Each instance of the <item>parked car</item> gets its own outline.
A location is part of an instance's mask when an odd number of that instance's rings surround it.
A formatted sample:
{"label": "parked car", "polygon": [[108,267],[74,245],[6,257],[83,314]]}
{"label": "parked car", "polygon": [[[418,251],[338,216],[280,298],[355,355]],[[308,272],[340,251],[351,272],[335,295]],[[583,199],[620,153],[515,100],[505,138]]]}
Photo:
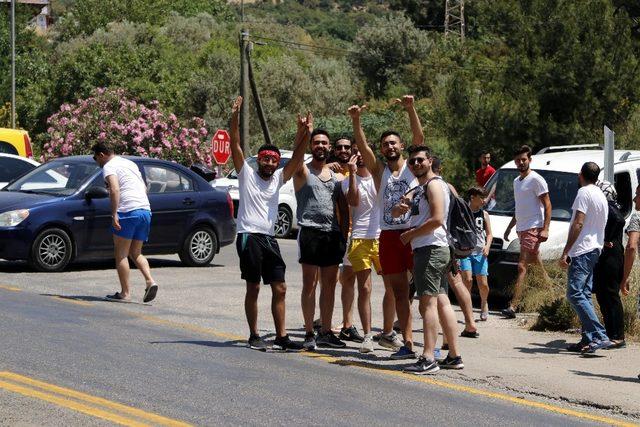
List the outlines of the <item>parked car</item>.
{"label": "parked car", "polygon": [[32,170],[41,164],[28,158],[10,154],[0,153],[0,189],[6,186],[11,181]]}
{"label": "parked car", "polygon": [[[583,164],[591,160],[604,169],[604,151],[591,149],[587,150],[573,150],[563,146],[557,152],[554,147],[550,147],[532,156],[531,168],[547,180],[552,207],[552,219],[550,225],[548,240],[540,245],[540,252],[542,260],[553,260],[559,258],[566,242],[572,213],[572,206],[579,187],[578,174]],[[519,241],[514,227],[509,237],[510,241],[504,241],[503,235],[512,217],[515,207],[513,192],[513,182],[519,173],[514,162],[510,161],[501,167],[485,185],[491,195],[487,205],[487,210],[490,216],[492,232],[494,236],[489,257],[489,274],[492,293],[506,295],[510,286],[515,280],[520,249]],[[617,191],[619,204],[628,224],[633,207],[634,191],[640,180],[640,151],[631,151],[615,150],[614,155],[614,184]],[[603,169],[599,179],[604,177]]]}
{"label": "parked car", "polygon": [[0,153],[13,154],[28,158],[33,158],[33,154],[30,139],[27,131],[19,129],[0,128]]}
{"label": "parked car", "polygon": [[[11,260],[27,260],[32,267],[41,271],[62,271],[72,261],[114,257],[111,230],[110,203],[101,170],[90,156],[73,156],[49,161],[11,183],[0,191],[0,258]],[[150,237],[144,248],[144,253],[149,255],[178,253],[183,263],[190,266],[204,266],[209,264],[221,247],[234,242],[236,231],[232,201],[228,194],[211,187],[208,182],[191,170],[172,162],[142,157],[127,157],[138,165],[147,186],[152,213]]]}
{"label": "parked car", "polygon": [[[279,238],[284,238],[290,236],[297,228],[296,212],[297,206],[292,178],[280,188],[279,201],[278,218],[275,225],[275,235]],[[239,202],[238,179],[234,168],[227,176],[210,181],[211,185],[216,188],[228,191],[233,200],[236,216]],[[293,152],[289,150],[281,150],[281,158],[279,168],[284,167],[292,157]],[[245,159],[254,169],[257,168],[257,156],[253,156]],[[311,154],[305,154],[304,162],[308,162],[311,158]]]}

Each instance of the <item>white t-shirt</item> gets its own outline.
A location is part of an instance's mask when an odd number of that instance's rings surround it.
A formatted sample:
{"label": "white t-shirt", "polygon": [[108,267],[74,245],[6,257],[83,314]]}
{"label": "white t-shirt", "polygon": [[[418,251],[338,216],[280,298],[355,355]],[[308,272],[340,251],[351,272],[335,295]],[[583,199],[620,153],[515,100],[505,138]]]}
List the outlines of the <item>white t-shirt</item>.
{"label": "white t-shirt", "polygon": [[147,194],[147,189],[139,169],[135,163],[129,160],[119,156],[115,156],[103,166],[103,176],[105,180],[108,176],[115,175],[118,181],[120,192],[120,200],[116,211],[124,213],[139,209],[151,210]]}
{"label": "white t-shirt", "polygon": [[575,257],[592,251],[595,249],[602,249],[604,244],[604,234],[608,213],[608,204],[604,195],[600,188],[592,184],[579,188],[579,190],[572,207],[573,211],[571,221],[573,221],[578,210],[585,214],[584,223],[580,234],[568,253],[569,257]]}
{"label": "white t-shirt", "polygon": [[[356,183],[359,193],[359,202],[358,206],[349,206],[351,215],[351,238],[368,239],[375,239],[379,237],[380,231],[379,223],[380,213],[380,206],[377,200],[377,194],[372,176],[364,177],[356,176]],[[342,189],[345,195],[349,192],[349,176],[342,181]]]}
{"label": "white t-shirt", "polygon": [[238,175],[239,187],[239,205],[237,219],[237,233],[257,233],[273,236],[275,223],[277,218],[278,210],[279,193],[280,189],[284,183],[283,178],[283,169],[281,168],[276,170],[269,180],[265,180],[259,176],[257,172],[245,161]]}
{"label": "white t-shirt", "polygon": [[513,186],[514,190],[516,227],[516,231],[523,231],[535,228],[542,228],[544,225],[544,206],[538,197],[549,192],[547,184],[543,177],[534,171],[530,172],[522,181],[519,176],[515,178]]}
{"label": "white t-shirt", "polygon": [[381,230],[400,230],[408,228],[410,217],[409,213],[395,219],[391,213],[393,207],[397,205],[408,190],[418,185],[417,180],[405,162],[402,167],[397,177],[394,177],[388,166],[385,166],[381,179],[380,190],[378,195],[380,207],[380,220],[379,222]]}
{"label": "white t-shirt", "polygon": [[[424,186],[418,186],[414,192],[412,203],[410,223],[411,227],[418,227],[426,222],[431,216],[429,204],[424,190]],[[440,226],[431,233],[413,238],[411,242],[412,249],[414,249],[430,245],[442,247],[449,246],[448,234],[444,226]],[[429,186],[440,186],[443,192],[444,206],[444,223],[447,223],[450,204],[450,191],[446,182],[441,179],[437,178],[429,182]]]}

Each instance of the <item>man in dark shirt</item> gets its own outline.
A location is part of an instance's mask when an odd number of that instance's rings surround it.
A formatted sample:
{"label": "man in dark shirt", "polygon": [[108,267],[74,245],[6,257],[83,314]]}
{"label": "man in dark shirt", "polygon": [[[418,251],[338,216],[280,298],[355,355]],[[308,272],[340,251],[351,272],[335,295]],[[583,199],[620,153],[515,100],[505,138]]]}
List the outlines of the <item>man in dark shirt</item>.
{"label": "man in dark shirt", "polygon": [[479,158],[480,164],[480,168],[476,172],[476,181],[479,186],[483,187],[495,172],[496,170],[489,164],[491,159],[491,155],[489,151],[485,149],[481,151]]}

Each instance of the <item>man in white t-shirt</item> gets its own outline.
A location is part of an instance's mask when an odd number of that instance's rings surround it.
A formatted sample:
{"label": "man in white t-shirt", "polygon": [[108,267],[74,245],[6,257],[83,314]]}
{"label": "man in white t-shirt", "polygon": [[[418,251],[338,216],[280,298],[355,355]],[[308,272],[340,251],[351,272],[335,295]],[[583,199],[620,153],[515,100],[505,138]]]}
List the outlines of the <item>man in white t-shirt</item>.
{"label": "man in white t-shirt", "polygon": [[579,174],[580,187],[572,207],[573,211],[568,237],[559,264],[564,269],[568,269],[568,275],[567,298],[580,319],[582,327],[581,353],[592,353],[599,349],[610,347],[612,344],[597,316],[592,301],[592,287],[593,271],[604,245],[604,235],[608,212],[608,204],[605,196],[600,188],[595,185],[601,169],[595,162],[588,162],[583,165]]}
{"label": "man in white t-shirt", "polygon": [[547,184],[544,178],[530,168],[532,150],[528,145],[522,145],[514,154],[514,161],[520,173],[513,183],[515,204],[515,212],[504,234],[505,241],[509,241],[509,236],[514,225],[520,242],[520,255],[518,263],[518,273],[514,288],[514,294],[508,307],[501,312],[507,318],[516,318],[515,313],[521,297],[523,284],[529,264],[536,263],[541,269],[544,276],[548,278],[539,255],[539,245],[548,239],[552,208]]}
{"label": "man in white t-shirt", "polygon": [[365,166],[361,155],[356,150],[357,154],[352,156],[348,163],[349,171],[349,177],[342,181],[342,189],[345,194],[350,207],[351,223],[351,234],[347,254],[351,269],[357,280],[358,286],[358,309],[364,333],[364,338],[360,348],[360,353],[368,353],[373,351],[373,335],[371,331],[371,307],[370,303],[371,289],[371,272],[372,266],[379,275],[381,271],[379,258],[378,239],[380,233],[379,222],[379,204],[377,198],[377,193],[372,176]]}
{"label": "man in white t-shirt", "polygon": [[145,278],[146,286],[143,302],[151,302],[156,296],[159,287],[152,278],[148,262],[142,254],[142,246],[148,239],[150,229],[151,213],[146,186],[138,167],[134,162],[119,156],[114,155],[112,148],[103,143],[97,143],[92,147],[93,159],[103,170],[103,176],[109,191],[111,205],[112,227],[116,265],[122,291],[106,296],[110,300],[125,302],[131,300],[129,279],[130,271],[128,258],[132,259]]}
{"label": "man in white t-shirt", "polygon": [[274,228],[278,213],[279,189],[289,180],[304,158],[305,144],[309,137],[312,119],[310,114],[303,118],[299,117],[294,151],[291,159],[283,168],[279,168],[280,152],[277,147],[267,144],[260,147],[257,154],[257,171],[246,161],[240,145],[239,112],[242,102],[242,97],[237,97],[232,109],[231,130],[231,152],[234,166],[237,172],[239,184],[239,200],[236,245],[240,263],[241,276],[246,282],[245,311],[250,331],[248,346],[253,349],[267,351],[267,345],[258,332],[257,322],[258,316],[258,297],[261,279],[266,284],[270,284],[272,291],[272,313],[276,330],[276,337],[273,345],[274,349],[286,351],[299,351],[303,348],[301,344],[290,340],[285,327],[285,301],[286,291],[285,274],[286,266],[281,254],[275,235]]}

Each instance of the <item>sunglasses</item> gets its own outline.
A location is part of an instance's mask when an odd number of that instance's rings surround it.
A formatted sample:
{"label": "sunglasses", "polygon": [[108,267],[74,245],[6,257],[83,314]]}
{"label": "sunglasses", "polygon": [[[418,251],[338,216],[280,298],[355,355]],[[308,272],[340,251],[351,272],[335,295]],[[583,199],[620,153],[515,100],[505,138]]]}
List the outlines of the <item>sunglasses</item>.
{"label": "sunglasses", "polygon": [[421,164],[428,159],[421,157],[413,157],[415,158],[411,158],[407,161],[410,166],[414,166],[416,164]]}
{"label": "sunglasses", "polygon": [[336,151],[349,150],[351,150],[351,146],[349,145],[336,145],[335,148]]}

